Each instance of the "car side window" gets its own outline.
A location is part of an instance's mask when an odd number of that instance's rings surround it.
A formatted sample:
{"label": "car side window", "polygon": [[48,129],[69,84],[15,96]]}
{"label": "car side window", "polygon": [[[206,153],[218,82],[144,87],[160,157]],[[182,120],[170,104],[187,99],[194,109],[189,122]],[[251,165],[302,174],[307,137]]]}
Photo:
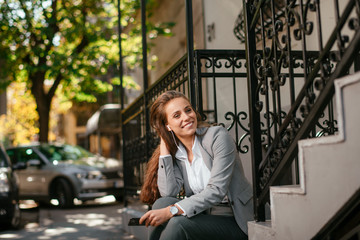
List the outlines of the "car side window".
{"label": "car side window", "polygon": [[45,146],[39,146],[39,148],[38,148],[42,154],[43,154],[51,161],[59,160],[63,160],[61,154],[57,151],[56,151],[57,149],[53,147],[48,145],[43,145]]}
{"label": "car side window", "polygon": [[21,148],[23,149],[18,149],[17,160],[17,162],[23,162],[25,163],[29,161],[30,160],[40,160],[40,158],[37,153],[35,153],[33,149],[29,148]]}

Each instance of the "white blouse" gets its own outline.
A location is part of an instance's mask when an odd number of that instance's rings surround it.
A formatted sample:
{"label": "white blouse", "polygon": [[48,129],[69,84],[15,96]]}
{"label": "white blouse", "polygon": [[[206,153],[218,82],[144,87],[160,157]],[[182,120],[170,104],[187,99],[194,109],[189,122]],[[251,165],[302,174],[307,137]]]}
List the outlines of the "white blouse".
{"label": "white blouse", "polygon": [[192,147],[193,157],[192,163],[189,162],[187,153],[185,147],[180,143],[177,151],[175,157],[179,160],[185,163],[190,189],[191,188],[194,194],[200,193],[203,189],[204,190],[209,181],[210,177],[210,171],[205,164],[202,157],[197,137],[195,135],[195,139]]}

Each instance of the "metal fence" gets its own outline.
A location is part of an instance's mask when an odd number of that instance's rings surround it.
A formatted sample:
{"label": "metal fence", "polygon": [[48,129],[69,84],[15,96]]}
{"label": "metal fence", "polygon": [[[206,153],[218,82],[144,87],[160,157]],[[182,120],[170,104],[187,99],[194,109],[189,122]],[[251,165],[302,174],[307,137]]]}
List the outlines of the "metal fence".
{"label": "metal fence", "polygon": [[[282,14],[278,15],[279,8],[274,4],[279,1],[243,1],[246,32],[246,43],[249,83],[249,93],[251,128],[251,142],[254,178],[255,220],[265,221],[265,213],[264,206],[269,198],[269,187],[278,183],[290,166],[297,154],[297,144],[300,139],[326,134],[333,134],[336,130],[336,122],[334,118],[332,98],[334,93],[334,80],[350,72],[351,66],[359,52],[360,47],[359,16],[359,0],[344,1],[294,0],[288,0],[283,7]],[[260,151],[263,146],[261,118],[261,113],[264,109],[272,121],[266,121],[265,129],[271,126],[274,132],[267,137],[266,153],[264,158]],[[300,72],[304,75],[298,92],[296,88],[295,75]],[[299,61],[294,60],[294,49],[302,52]],[[334,22],[323,21],[323,16],[333,15]],[[283,110],[285,101],[289,102],[289,108],[284,115]],[[309,50],[314,48],[318,50],[317,56],[312,55]],[[256,36],[260,27],[261,38],[256,42]],[[318,121],[325,113],[327,120]],[[315,126],[321,127],[321,131],[317,134]],[[302,70],[297,70],[298,65],[303,66]],[[330,25],[332,31],[326,32]]]}
{"label": "metal fence", "polygon": [[[230,132],[237,144],[237,148],[243,162],[246,166],[248,178],[251,178],[250,128],[252,127],[249,119],[248,100],[248,92],[246,57],[246,50],[195,50],[194,55],[195,77],[197,81],[196,89],[197,97],[197,106],[195,106],[206,122],[213,123],[217,123],[223,125]],[[190,93],[190,89],[188,81],[186,56],[184,56],[141,96],[122,112],[123,126],[123,151],[125,183],[126,191],[128,195],[136,194],[140,189],[143,182],[147,162],[150,158],[159,141],[155,133],[146,125],[150,125],[146,121],[146,112],[157,97],[166,90],[174,89],[182,92],[188,97]],[[268,112],[263,112],[261,133],[263,146],[267,146],[269,143],[265,142],[265,138],[272,139],[277,126],[274,119],[274,113],[270,111]],[[301,58],[301,52],[294,52],[294,62]],[[294,79],[301,80],[303,77],[303,73],[295,74]],[[313,51],[310,55],[314,58],[319,54]],[[286,114],[282,109],[282,119]],[[267,126],[266,122],[271,122]]]}

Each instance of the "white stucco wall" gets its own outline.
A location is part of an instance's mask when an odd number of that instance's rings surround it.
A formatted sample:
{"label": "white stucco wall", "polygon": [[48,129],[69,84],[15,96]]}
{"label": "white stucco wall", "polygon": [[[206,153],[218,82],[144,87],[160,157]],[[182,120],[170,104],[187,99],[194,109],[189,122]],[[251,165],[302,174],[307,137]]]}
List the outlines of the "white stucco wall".
{"label": "white stucco wall", "polygon": [[242,8],[242,1],[236,0],[205,0],[204,3],[204,23],[205,41],[205,45],[206,49],[245,49],[244,44],[241,44],[239,40],[235,36],[233,32],[236,20]]}

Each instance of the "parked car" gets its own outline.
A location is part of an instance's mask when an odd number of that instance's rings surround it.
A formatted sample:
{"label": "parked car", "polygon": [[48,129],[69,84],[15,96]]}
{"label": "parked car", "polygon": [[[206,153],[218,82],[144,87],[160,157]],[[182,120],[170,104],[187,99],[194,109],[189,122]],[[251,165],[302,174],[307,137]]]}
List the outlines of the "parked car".
{"label": "parked car", "polygon": [[123,195],[123,180],[122,165],[119,160],[106,158],[91,153],[81,147],[65,144],[34,144],[32,145],[7,148],[7,152],[13,164],[26,163],[26,169],[16,171],[19,177],[20,186],[19,191],[20,199],[32,199],[36,201],[49,203],[53,199],[57,199],[59,207],[69,207],[73,206],[75,198],[83,201],[93,199],[107,195],[114,195],[117,200],[121,200]]}
{"label": "parked car", "polygon": [[7,155],[2,145],[0,145],[0,226],[9,226],[15,228],[19,228],[20,222],[21,214],[19,206],[19,198],[18,179],[16,175],[13,170],[16,167],[13,167],[8,156]]}

